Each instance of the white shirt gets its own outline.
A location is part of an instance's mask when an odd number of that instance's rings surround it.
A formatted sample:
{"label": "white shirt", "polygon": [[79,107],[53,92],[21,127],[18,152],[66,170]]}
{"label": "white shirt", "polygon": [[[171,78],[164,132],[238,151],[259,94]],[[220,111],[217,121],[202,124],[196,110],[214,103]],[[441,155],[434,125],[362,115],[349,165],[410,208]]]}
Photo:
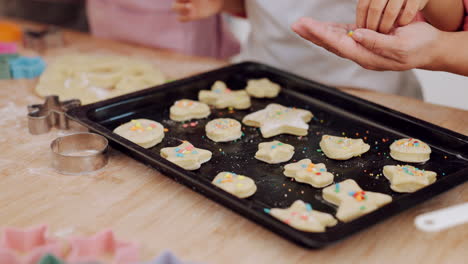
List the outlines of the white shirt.
{"label": "white shirt", "polygon": [[301,17],[307,16],[322,21],[329,21],[341,23],[355,23],[355,11],[358,0],[246,0],[246,10],[251,26],[251,32],[239,58],[243,60],[253,60],[274,66],[318,82],[334,86],[363,88],[383,92],[422,98],[421,89],[412,71],[404,72],[381,72],[366,70],[350,60],[341,58],[303,39],[291,30],[291,25]]}

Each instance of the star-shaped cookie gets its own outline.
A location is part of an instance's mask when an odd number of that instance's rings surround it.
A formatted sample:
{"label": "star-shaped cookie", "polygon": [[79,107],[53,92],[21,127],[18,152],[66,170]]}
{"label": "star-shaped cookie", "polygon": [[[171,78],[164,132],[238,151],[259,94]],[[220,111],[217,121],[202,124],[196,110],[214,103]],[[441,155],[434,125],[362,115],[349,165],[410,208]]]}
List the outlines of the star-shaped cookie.
{"label": "star-shaped cookie", "polygon": [[273,98],[277,97],[281,89],[281,86],[271,81],[267,78],[263,78],[261,79],[255,79],[249,80],[246,89],[247,92],[250,96],[258,98]]}
{"label": "star-shaped cookie", "polygon": [[182,144],[176,147],[170,147],[161,149],[160,154],[162,157],[175,164],[187,170],[196,170],[200,168],[202,163],[208,162],[212,156],[212,152],[204,149],[195,148],[190,142],[184,141]]}
{"label": "star-shaped cookie", "polygon": [[283,222],[298,230],[309,232],[324,232],[326,227],[331,227],[336,225],[337,221],[332,215],[318,211],[314,210],[311,205],[300,200],[296,200],[290,207],[285,209],[277,208],[273,208],[269,210],[269,214]]}
{"label": "star-shaped cookie", "polygon": [[64,254],[64,249],[59,242],[46,236],[48,226],[42,225],[41,226],[25,229],[21,229],[8,227],[4,229],[0,244],[0,263],[17,264],[23,263],[28,264],[38,263],[42,257],[48,254],[53,254],[60,257]]}
{"label": "star-shaped cookie", "polygon": [[345,137],[339,137],[327,135],[323,135],[320,144],[321,149],[328,158],[338,160],[346,160],[360,155],[370,150],[370,145],[366,144],[362,139],[353,139]]}
{"label": "star-shaped cookie", "polygon": [[307,135],[309,125],[307,124],[312,119],[313,115],[310,111],[282,106],[279,104],[269,104],[265,109],[252,113],[244,117],[243,122],[246,126],[260,127],[263,138],[267,138],[282,134],[290,134],[299,136],[303,136]]}
{"label": "star-shaped cookie", "polygon": [[327,201],[338,206],[336,217],[343,222],[348,222],[376,210],[392,201],[392,197],[385,194],[373,192],[363,191],[354,180],[349,179],[323,189],[323,198]]}
{"label": "star-shaped cookie", "polygon": [[250,178],[246,176],[237,174],[232,172],[221,172],[213,179],[212,183],[225,191],[234,195],[240,198],[246,198],[253,195],[257,189],[255,182]]}
{"label": "star-shaped cookie", "polygon": [[229,89],[224,82],[220,81],[216,81],[210,90],[204,90],[200,91],[198,97],[201,102],[214,106],[219,109],[223,109],[225,108],[232,107],[236,109],[247,109],[251,106],[251,102],[250,97],[245,90],[240,90],[234,91]]}
{"label": "star-shaped cookie", "polygon": [[334,178],[333,174],[327,171],[326,166],[322,163],[316,164],[312,163],[310,159],[303,159],[298,162],[289,164],[286,164],[284,174],[285,176],[294,178],[296,181],[309,184],[316,188],[321,188],[326,186],[332,183]]}
{"label": "star-shaped cookie", "polygon": [[276,164],[288,161],[291,159],[294,154],[294,146],[287,144],[285,144],[279,141],[273,141],[271,142],[265,142],[258,145],[259,150],[255,153],[255,158],[270,164]]}
{"label": "star-shaped cookie", "polygon": [[400,166],[401,165],[394,166],[388,165],[383,167],[383,172],[384,176],[391,182],[391,189],[396,192],[405,193],[412,193],[433,183],[436,181],[437,174],[433,171],[429,171],[421,170],[413,166],[408,165]]}
{"label": "star-shaped cookie", "polygon": [[396,141],[390,145],[390,156],[394,159],[400,161],[415,163],[424,162],[428,161],[430,159],[431,149],[428,145],[420,140],[411,138],[399,139],[401,140]]}
{"label": "star-shaped cookie", "polygon": [[173,106],[171,106],[170,111],[170,119],[176,121],[183,122],[181,121],[186,121],[194,119],[200,119],[205,118],[209,116],[211,112],[209,106],[206,104],[191,100],[186,99],[182,99],[175,102]]}
{"label": "star-shaped cookie", "polygon": [[84,263],[98,261],[105,261],[105,263],[120,264],[137,263],[139,260],[139,248],[133,243],[116,240],[115,236],[111,230],[105,230],[89,238],[75,238],[70,241],[70,252],[67,257],[67,261],[73,263]]}

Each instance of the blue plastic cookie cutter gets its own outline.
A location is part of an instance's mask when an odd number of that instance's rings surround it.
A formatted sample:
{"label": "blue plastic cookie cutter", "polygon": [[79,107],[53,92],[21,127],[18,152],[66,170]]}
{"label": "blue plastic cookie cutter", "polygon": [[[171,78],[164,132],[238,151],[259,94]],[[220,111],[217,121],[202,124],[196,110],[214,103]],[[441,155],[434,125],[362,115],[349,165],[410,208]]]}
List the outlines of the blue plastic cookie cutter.
{"label": "blue plastic cookie cutter", "polygon": [[40,57],[24,57],[23,56],[10,60],[9,60],[11,75],[12,79],[32,79],[37,77],[41,75],[46,68],[46,64],[44,60]]}

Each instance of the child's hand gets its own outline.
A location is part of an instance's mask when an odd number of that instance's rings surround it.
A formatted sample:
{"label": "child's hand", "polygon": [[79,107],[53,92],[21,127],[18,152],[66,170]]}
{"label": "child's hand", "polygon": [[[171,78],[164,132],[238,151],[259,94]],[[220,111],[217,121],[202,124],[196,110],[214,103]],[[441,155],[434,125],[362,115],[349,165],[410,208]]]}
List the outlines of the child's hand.
{"label": "child's hand", "polygon": [[366,28],[386,34],[390,32],[394,25],[403,26],[407,25],[413,21],[419,11],[425,7],[429,0],[359,0],[357,8],[357,14],[356,25],[360,28]]}
{"label": "child's hand", "polygon": [[221,12],[224,4],[224,0],[175,0],[173,6],[173,10],[179,14],[179,20],[184,22],[196,20],[206,18]]}

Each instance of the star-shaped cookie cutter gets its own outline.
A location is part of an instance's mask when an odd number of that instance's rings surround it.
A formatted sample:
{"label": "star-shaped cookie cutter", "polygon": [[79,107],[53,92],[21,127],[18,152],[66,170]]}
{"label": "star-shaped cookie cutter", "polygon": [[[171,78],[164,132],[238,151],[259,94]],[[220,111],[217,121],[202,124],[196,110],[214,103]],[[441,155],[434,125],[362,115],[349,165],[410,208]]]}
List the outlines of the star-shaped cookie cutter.
{"label": "star-shaped cookie cutter", "polygon": [[28,106],[28,122],[29,132],[34,135],[42,134],[46,133],[50,131],[52,127],[56,127],[60,129],[65,130],[69,129],[69,122],[68,118],[65,113],[69,110],[73,108],[81,106],[81,101],[76,99],[64,101],[60,101],[58,96],[53,95],[46,97],[44,104],[36,104]]}

